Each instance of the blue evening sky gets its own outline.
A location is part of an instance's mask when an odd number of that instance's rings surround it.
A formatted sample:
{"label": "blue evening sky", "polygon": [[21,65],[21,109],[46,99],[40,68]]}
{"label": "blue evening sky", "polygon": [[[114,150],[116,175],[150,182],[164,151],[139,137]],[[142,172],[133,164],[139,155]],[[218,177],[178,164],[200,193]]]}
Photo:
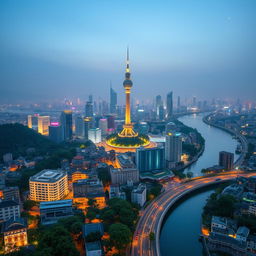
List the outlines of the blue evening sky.
{"label": "blue evening sky", "polygon": [[211,99],[213,97],[256,99],[256,0],[182,0],[156,1],[88,0],[0,0],[0,102],[34,101],[79,97],[84,100],[89,94],[93,94],[95,99],[100,98],[108,100],[109,84],[112,79],[113,88],[119,93],[119,103],[123,98],[122,80],[124,76],[126,45],[130,46],[130,53],[132,77],[134,83],[133,98],[146,102],[160,93],[164,98],[168,91],[173,90],[175,96],[180,95],[183,99],[194,97]]}

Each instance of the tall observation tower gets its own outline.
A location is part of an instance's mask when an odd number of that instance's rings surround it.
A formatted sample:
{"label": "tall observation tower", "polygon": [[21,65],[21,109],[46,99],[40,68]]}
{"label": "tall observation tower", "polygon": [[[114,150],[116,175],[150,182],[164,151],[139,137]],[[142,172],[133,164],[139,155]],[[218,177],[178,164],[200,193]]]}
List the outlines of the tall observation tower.
{"label": "tall observation tower", "polygon": [[127,148],[136,148],[142,146],[146,146],[150,144],[150,141],[148,136],[144,134],[140,134],[133,129],[133,125],[131,121],[130,99],[131,89],[133,85],[133,84],[131,80],[130,65],[129,60],[129,48],[127,48],[126,66],[125,79],[123,83],[123,86],[125,90],[126,100],[125,122],[123,126],[123,130],[119,133],[113,134],[107,137],[106,139],[106,143],[110,146],[114,147]]}
{"label": "tall observation tower", "polygon": [[133,125],[131,122],[130,100],[131,89],[133,84],[130,77],[131,77],[130,69],[129,64],[129,48],[127,48],[127,52],[126,67],[125,79],[123,83],[123,86],[125,90],[126,100],[125,122],[125,124],[123,125],[123,129],[118,135],[121,137],[134,137],[138,136],[138,132],[137,134],[133,129]]}

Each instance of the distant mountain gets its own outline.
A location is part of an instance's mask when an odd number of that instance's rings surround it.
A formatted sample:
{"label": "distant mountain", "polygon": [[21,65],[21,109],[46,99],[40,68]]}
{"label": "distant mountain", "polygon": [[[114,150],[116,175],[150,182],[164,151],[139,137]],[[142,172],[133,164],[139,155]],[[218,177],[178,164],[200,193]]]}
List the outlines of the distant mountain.
{"label": "distant mountain", "polygon": [[59,146],[55,143],[51,141],[46,137],[39,134],[33,130],[21,124],[16,123],[14,124],[8,124],[0,125],[0,161],[2,161],[2,156],[6,153],[12,153],[14,158],[21,155],[26,157],[27,153],[27,149],[31,148],[35,148],[35,152],[31,155],[36,155],[45,154],[54,150],[58,149]]}

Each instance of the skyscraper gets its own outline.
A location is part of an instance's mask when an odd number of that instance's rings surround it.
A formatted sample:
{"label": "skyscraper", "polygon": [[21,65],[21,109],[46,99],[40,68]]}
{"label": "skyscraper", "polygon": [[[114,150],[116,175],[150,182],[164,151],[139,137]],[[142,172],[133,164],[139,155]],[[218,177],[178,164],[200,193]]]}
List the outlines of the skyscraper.
{"label": "skyscraper", "polygon": [[110,89],[110,113],[112,114],[116,114],[117,108],[117,94],[111,86]]}
{"label": "skyscraper", "polygon": [[180,96],[178,96],[177,103],[177,107],[178,113],[180,110],[181,105],[180,100]]}
{"label": "skyscraper", "polygon": [[234,154],[229,152],[228,152],[223,151],[219,152],[219,165],[224,167],[225,170],[231,170],[233,168],[234,160]]}
{"label": "skyscraper", "polygon": [[43,134],[41,135],[46,135],[46,137],[49,133],[49,129],[48,128],[50,124],[50,116],[38,116],[38,133]]}
{"label": "skyscraper", "polygon": [[75,135],[80,137],[83,136],[84,128],[83,130],[84,123],[83,119],[81,115],[77,115],[75,118]]}
{"label": "skyscraper", "polygon": [[87,117],[85,118],[84,119],[84,130],[83,135],[85,140],[88,140],[88,137],[89,129],[93,128],[92,127],[91,118]]}
{"label": "skyscraper", "polygon": [[175,167],[175,164],[181,161],[182,149],[182,141],[181,134],[179,133],[168,133],[166,136],[165,150],[165,154],[166,166],[169,168]]}
{"label": "skyscraper", "polygon": [[33,114],[35,115],[28,115],[28,128],[30,128],[36,131],[38,130],[38,116],[40,115],[36,114]]}
{"label": "skyscraper", "polygon": [[60,122],[52,122],[49,127],[49,139],[57,143],[63,142],[64,138],[63,130],[60,124],[58,123]]}
{"label": "skyscraper", "polygon": [[88,117],[93,117],[93,103],[91,101],[87,101],[85,107],[85,116]]}
{"label": "skyscraper", "polygon": [[167,95],[166,106],[166,119],[169,120],[172,118],[173,112],[173,92],[169,92]]}
{"label": "skyscraper", "polygon": [[68,140],[72,139],[72,111],[70,110],[64,110],[61,114],[61,124],[63,131],[64,136],[64,140]]}
{"label": "skyscraper", "polygon": [[156,98],[156,113],[157,119],[159,119],[160,113],[160,107],[162,104],[162,100],[160,95],[157,95]]}

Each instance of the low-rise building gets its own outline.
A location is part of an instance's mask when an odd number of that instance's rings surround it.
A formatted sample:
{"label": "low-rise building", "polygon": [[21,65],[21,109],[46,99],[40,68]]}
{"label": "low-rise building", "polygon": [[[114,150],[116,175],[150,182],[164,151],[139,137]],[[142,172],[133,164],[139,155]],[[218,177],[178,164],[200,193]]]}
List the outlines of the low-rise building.
{"label": "low-rise building", "polygon": [[68,200],[51,201],[47,202],[41,202],[40,205],[40,215],[41,223],[44,225],[52,224],[57,223],[59,219],[68,217],[73,216],[72,200],[70,199],[66,199]]}
{"label": "low-rise building", "polygon": [[120,185],[125,184],[129,181],[131,181],[134,183],[140,182],[139,181],[139,171],[136,169],[134,168],[130,168],[132,169],[111,169],[110,172],[112,184],[116,184]]}
{"label": "low-rise building", "polygon": [[240,226],[242,227],[239,227],[236,233],[236,239],[240,241],[246,242],[249,235],[250,230],[246,227],[244,226]]}
{"label": "low-rise building", "polygon": [[83,229],[83,236],[84,238],[93,233],[98,233],[102,236],[104,234],[104,230],[103,225],[102,223],[87,223],[89,224],[84,224]]}
{"label": "low-rise building", "polygon": [[139,187],[134,188],[132,191],[131,195],[131,199],[132,203],[135,203],[141,206],[141,207],[145,204],[146,200],[146,186],[142,183],[137,186]]}
{"label": "low-rise building", "polygon": [[103,254],[101,243],[98,241],[94,242],[86,242],[85,245],[86,256],[102,256]]}
{"label": "low-rise building", "polygon": [[4,233],[4,238],[5,252],[10,252],[14,250],[18,247],[25,246],[28,244],[27,233],[27,227],[26,223],[23,218],[11,218],[3,224],[2,231],[3,235]]}
{"label": "low-rise building", "polygon": [[20,216],[20,206],[18,202],[12,200],[9,200],[5,201],[1,201],[0,204],[0,222],[3,222],[8,220],[12,218],[19,218]]}

